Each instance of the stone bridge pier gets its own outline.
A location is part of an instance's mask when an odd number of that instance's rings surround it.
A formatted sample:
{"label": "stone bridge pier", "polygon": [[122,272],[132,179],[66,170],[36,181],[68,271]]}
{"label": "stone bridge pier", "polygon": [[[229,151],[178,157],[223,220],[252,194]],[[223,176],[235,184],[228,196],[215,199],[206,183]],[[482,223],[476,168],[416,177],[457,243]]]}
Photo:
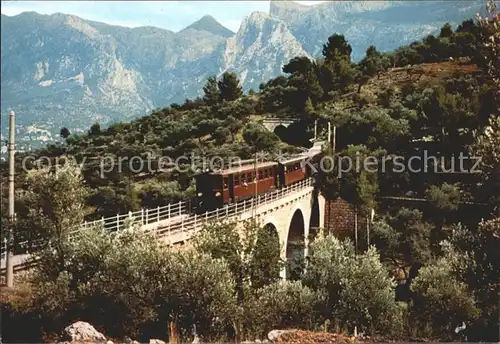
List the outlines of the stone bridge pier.
{"label": "stone bridge pier", "polygon": [[258,220],[261,225],[269,229],[276,231],[276,236],[280,242],[281,254],[281,259],[287,262],[285,269],[281,273],[281,277],[285,279],[295,279],[299,278],[304,269],[305,263],[305,258],[307,257],[310,243],[314,240],[319,228],[324,227],[325,216],[324,212],[325,208],[325,201],[324,197],[311,187],[295,195],[291,195],[291,199],[282,203],[272,207],[258,216]]}

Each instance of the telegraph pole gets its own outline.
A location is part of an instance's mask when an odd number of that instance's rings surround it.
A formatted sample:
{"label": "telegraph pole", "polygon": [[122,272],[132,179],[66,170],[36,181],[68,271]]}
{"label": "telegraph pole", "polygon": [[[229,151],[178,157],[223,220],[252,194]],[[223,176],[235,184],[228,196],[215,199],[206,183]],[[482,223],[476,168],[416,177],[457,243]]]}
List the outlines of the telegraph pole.
{"label": "telegraph pole", "polygon": [[336,125],[334,125],[333,128],[333,138],[332,147],[333,153],[335,153],[336,147]]}
{"label": "telegraph pole", "polygon": [[316,119],[314,125],[314,142],[318,141],[317,140],[317,127],[318,119]]}
{"label": "telegraph pole", "polygon": [[332,147],[331,146],[331,122],[328,122],[328,148]]}
{"label": "telegraph pole", "polygon": [[257,205],[258,195],[258,183],[257,158],[257,150],[255,151],[254,162],[254,177],[255,187],[254,192],[255,192],[253,205],[254,205],[252,213],[253,213],[253,220],[256,224]]}
{"label": "telegraph pole", "polygon": [[15,144],[15,112],[11,110],[9,114],[9,144],[8,148],[9,156],[9,176],[8,174],[9,189],[8,210],[9,222],[7,238],[6,257],[6,284],[9,288],[13,287],[14,278],[13,273],[13,254],[12,250],[13,236],[13,227],[15,215],[14,210],[14,177],[15,171],[14,166]]}

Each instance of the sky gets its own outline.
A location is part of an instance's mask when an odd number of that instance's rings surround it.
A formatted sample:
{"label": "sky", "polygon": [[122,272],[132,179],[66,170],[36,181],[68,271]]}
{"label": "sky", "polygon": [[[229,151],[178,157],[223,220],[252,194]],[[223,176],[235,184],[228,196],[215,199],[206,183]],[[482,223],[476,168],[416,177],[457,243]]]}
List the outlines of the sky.
{"label": "sky", "polygon": [[[253,11],[269,11],[269,1],[1,1],[1,13],[6,15],[11,16],[27,11],[33,11],[43,14],[51,14],[59,12],[78,16],[90,20],[128,27],[153,26],[171,30],[177,32],[207,14],[212,16],[229,29],[236,33],[243,18]],[[305,5],[314,5],[325,1],[295,1]]]}

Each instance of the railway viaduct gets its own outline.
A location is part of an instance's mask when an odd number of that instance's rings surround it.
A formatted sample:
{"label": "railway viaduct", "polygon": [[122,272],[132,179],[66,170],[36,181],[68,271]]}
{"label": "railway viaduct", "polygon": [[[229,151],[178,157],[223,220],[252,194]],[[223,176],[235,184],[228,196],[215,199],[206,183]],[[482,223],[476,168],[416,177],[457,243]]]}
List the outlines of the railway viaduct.
{"label": "railway viaduct", "polygon": [[[109,231],[117,232],[124,229],[133,228],[154,233],[158,240],[170,246],[179,245],[184,245],[192,239],[207,223],[221,221],[236,222],[241,226],[246,221],[253,219],[261,226],[276,233],[280,243],[282,259],[289,261],[307,256],[309,243],[312,238],[316,235],[319,228],[325,228],[325,198],[318,192],[311,177],[291,185],[259,195],[256,197],[235,203],[201,214],[190,213],[188,202],[181,202],[152,209],[144,209],[86,223],[74,229],[73,234],[91,227],[99,227]],[[33,264],[32,256],[27,253],[14,256],[15,270],[19,271]],[[315,142],[313,146],[305,156],[318,154],[324,142]],[[2,249],[2,255],[0,272],[5,272],[4,246]],[[282,278],[288,278],[290,271],[282,271]]]}
{"label": "railway viaduct", "polygon": [[[281,251],[281,259],[293,262],[293,258],[304,258],[307,254],[309,242],[315,235],[319,228],[324,228],[325,218],[325,199],[316,189],[312,179],[306,179],[284,188],[263,194],[257,197],[236,203],[202,214],[195,214],[189,213],[186,206],[182,203],[120,215],[87,223],[75,233],[89,227],[97,226],[112,231],[118,231],[133,227],[148,232],[152,232],[162,242],[170,246],[185,245],[209,222],[225,221],[236,222],[241,228],[245,221],[255,219],[259,225],[276,233],[280,243]],[[32,266],[32,257],[28,254],[15,256],[15,270],[19,271],[28,266]],[[281,272],[283,278],[289,277],[290,272],[285,270]],[[2,258],[2,273],[5,269],[5,260]]]}
{"label": "railway viaduct", "polygon": [[[315,236],[320,228],[324,228],[325,218],[325,199],[315,188],[310,178],[284,189],[262,195],[258,199],[241,202],[200,216],[196,219],[192,218],[185,223],[185,230],[178,230],[165,235],[160,234],[164,231],[160,228],[154,229],[165,243],[171,245],[185,244],[200,230],[207,221],[225,220],[238,223],[242,228],[245,221],[255,219],[260,226],[275,232],[279,239],[281,250],[281,258],[290,262],[307,256],[309,243]],[[282,270],[282,278],[288,278],[290,272]]]}

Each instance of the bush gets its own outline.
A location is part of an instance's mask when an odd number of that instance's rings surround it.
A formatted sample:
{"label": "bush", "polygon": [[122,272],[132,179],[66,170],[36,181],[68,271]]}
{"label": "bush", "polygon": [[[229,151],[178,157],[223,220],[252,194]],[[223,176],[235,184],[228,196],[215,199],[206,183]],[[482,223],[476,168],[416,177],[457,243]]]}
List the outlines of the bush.
{"label": "bush", "polygon": [[161,247],[154,237],[132,231],[111,234],[96,230],[87,230],[63,247],[65,260],[63,269],[55,261],[60,256],[49,250],[42,252],[41,260],[31,281],[35,291],[33,296],[25,308],[40,317],[40,328],[56,333],[75,320],[88,321],[111,337],[122,337],[126,335],[145,340],[152,336],[162,338],[190,335],[194,324],[199,334],[209,338],[218,334],[232,322],[231,318],[235,313],[234,282],[225,262],[192,251],[175,253]]}
{"label": "bush", "polygon": [[478,314],[474,299],[469,295],[465,284],[457,281],[453,274],[450,262],[446,259],[440,259],[436,264],[425,267],[420,270],[419,275],[413,282],[411,288],[414,293],[414,302],[410,310],[412,321],[418,325],[414,328],[428,330],[421,335],[446,340],[453,339],[455,328],[464,322],[468,322],[475,319]]}
{"label": "bush", "polygon": [[260,338],[268,332],[274,329],[296,328],[313,330],[320,320],[318,312],[320,307],[324,300],[320,293],[309,288],[298,281],[279,281],[259,289],[249,300],[246,305],[246,326],[254,336]]}
{"label": "bush", "polygon": [[381,263],[380,258],[375,249],[371,248],[364,254],[355,256],[354,247],[350,241],[342,242],[331,235],[325,237],[319,236],[311,246],[311,251],[309,263],[305,277],[306,285],[324,294],[326,300],[323,310],[325,318],[343,328],[347,328],[351,333],[356,325],[359,330],[371,333],[384,333],[399,329],[395,328],[401,324],[401,313],[395,301],[395,283],[388,275]]}

